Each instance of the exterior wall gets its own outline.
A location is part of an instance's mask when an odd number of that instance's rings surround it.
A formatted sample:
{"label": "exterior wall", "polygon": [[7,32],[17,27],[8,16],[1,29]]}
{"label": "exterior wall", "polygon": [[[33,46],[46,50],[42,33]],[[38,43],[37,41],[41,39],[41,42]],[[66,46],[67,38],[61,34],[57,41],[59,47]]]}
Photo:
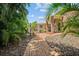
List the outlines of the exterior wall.
{"label": "exterior wall", "polygon": [[54,16],[51,16],[51,32],[53,32],[54,34],[55,30],[55,23],[54,25],[55,21]]}
{"label": "exterior wall", "polygon": [[56,21],[58,19],[54,16],[51,16],[51,32],[56,33],[54,32],[58,32],[58,25]]}
{"label": "exterior wall", "polygon": [[[59,26],[63,27],[61,26],[63,26],[63,21],[62,23],[63,17],[62,16],[56,17],[58,16],[51,16],[51,32],[55,33],[60,31],[58,30],[60,29]],[[59,24],[60,22],[60,25],[57,24]],[[59,22],[58,21],[59,19]],[[57,22],[58,22],[58,23],[57,23]]]}
{"label": "exterior wall", "polygon": [[[64,22],[65,22],[70,19],[68,19],[68,18],[72,17],[78,14],[78,11],[71,11],[66,13],[60,17],[61,25],[62,26],[64,26]],[[51,32],[56,33],[54,32],[58,32],[58,26],[56,21],[57,17],[55,16],[51,16]]]}
{"label": "exterior wall", "polygon": [[36,32],[40,32],[40,30],[45,30],[46,32],[46,23],[42,23],[44,24],[37,24],[36,30],[37,28]]}

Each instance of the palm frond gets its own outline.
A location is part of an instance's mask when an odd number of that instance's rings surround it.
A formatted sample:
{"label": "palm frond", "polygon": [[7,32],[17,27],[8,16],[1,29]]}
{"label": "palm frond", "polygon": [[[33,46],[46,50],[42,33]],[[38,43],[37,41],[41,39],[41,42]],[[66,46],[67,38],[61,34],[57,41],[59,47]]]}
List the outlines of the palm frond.
{"label": "palm frond", "polygon": [[76,16],[69,18],[69,19],[65,24],[63,28],[63,31],[65,35],[68,33],[75,33],[75,34],[79,33],[79,15],[76,15]]}

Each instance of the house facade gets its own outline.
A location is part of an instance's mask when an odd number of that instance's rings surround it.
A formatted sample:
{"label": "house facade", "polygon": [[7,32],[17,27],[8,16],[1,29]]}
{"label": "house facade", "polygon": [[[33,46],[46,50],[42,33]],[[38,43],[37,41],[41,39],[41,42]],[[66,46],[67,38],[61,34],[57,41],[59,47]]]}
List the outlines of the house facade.
{"label": "house facade", "polygon": [[[70,19],[67,19],[74,16],[79,12],[75,11],[71,11],[69,12],[68,12],[63,15],[58,17],[59,16],[51,16],[49,21],[48,19],[46,22],[47,23],[39,24],[38,24],[36,28],[38,32],[41,32],[41,30],[44,30],[44,32],[50,32],[54,33],[59,32],[59,28],[60,30],[59,26],[63,26],[64,25],[64,21],[65,22]],[[61,23],[58,23],[59,22]]]}
{"label": "house facade", "polygon": [[35,31],[38,32],[50,32],[55,33],[53,32],[58,32],[57,27],[58,29],[56,19],[58,19],[54,16],[51,16],[50,18],[51,19],[45,22],[47,23],[37,24],[36,29]]}

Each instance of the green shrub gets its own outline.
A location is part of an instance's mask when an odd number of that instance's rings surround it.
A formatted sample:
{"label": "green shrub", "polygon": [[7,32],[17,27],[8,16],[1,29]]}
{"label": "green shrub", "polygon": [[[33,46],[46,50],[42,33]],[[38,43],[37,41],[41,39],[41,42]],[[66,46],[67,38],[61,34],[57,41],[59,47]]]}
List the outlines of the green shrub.
{"label": "green shrub", "polygon": [[11,42],[19,43],[17,42],[21,41],[21,39],[20,35],[16,34],[11,34],[10,39]]}
{"label": "green shrub", "polygon": [[42,29],[39,31],[42,33],[46,32],[46,30]]}

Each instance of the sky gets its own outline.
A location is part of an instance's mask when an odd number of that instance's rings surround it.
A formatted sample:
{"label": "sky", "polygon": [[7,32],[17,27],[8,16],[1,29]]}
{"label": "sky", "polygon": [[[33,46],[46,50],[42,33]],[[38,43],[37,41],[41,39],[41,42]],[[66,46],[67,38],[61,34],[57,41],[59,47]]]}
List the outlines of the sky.
{"label": "sky", "polygon": [[31,3],[29,7],[27,8],[29,13],[28,15],[28,19],[29,23],[31,23],[35,21],[38,23],[45,23],[46,18],[45,20],[45,18],[48,6],[49,6],[49,4],[41,3]]}

